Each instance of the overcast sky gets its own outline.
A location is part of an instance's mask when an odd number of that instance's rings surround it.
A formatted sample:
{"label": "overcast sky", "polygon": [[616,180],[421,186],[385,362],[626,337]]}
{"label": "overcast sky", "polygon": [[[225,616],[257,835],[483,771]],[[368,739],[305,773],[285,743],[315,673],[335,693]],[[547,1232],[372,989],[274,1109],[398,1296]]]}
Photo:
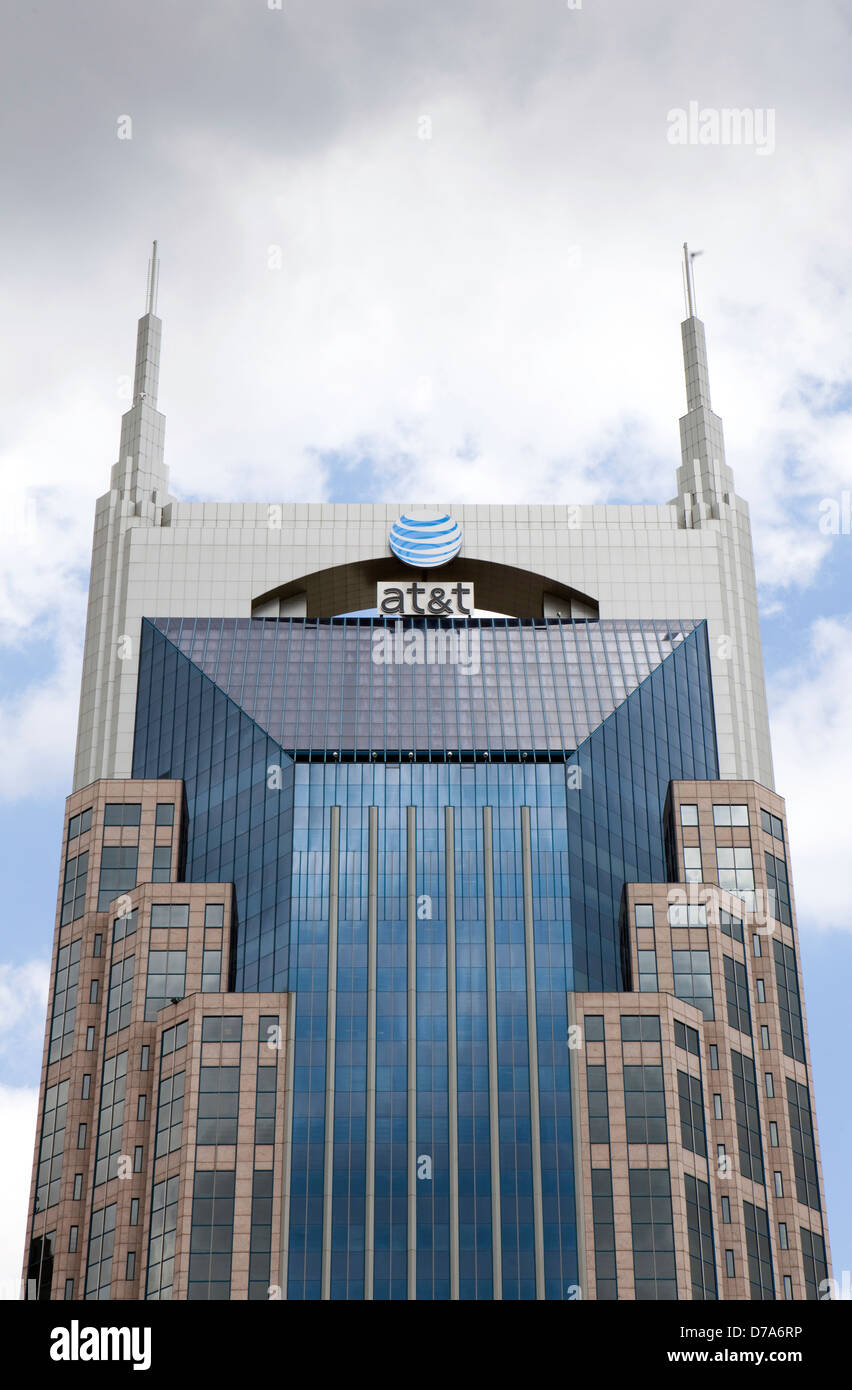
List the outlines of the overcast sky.
{"label": "overcast sky", "polygon": [[[849,691],[852,686],[852,535],[820,532],[820,507],[852,490],[850,91],[852,10],[844,0],[683,4],[668,0],[474,0],[417,4],[379,0],[209,0],[196,4],[40,0],[9,9],[0,34],[3,201],[0,273],[4,517],[0,521],[0,783],[5,823],[7,921],[0,935],[0,1121],[16,1135],[0,1190],[0,1282],[18,1276],[64,797],[70,784],[93,507],[115,461],[152,238],[161,245],[162,393],[173,494],[217,500],[669,501],[673,493],[683,399],[681,242],[705,252],[695,263],[698,310],[707,325],[713,403],[724,419],[729,464],[753,514],[778,788],[787,798],[836,1264],[852,1265],[852,1230],[843,1176],[850,1135],[841,1019],[852,966]],[[673,111],[752,111],[771,144],[672,144]]]}

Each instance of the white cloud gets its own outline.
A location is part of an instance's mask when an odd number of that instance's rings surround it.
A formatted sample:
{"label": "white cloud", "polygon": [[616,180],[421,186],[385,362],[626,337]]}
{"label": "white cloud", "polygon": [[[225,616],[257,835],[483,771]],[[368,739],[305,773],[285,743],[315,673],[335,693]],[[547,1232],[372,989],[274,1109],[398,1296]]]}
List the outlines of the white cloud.
{"label": "white cloud", "polygon": [[0,1132],[4,1136],[0,1148],[0,1299],[19,1299],[25,1244],[31,1174],[36,1125],[38,1088],[10,1086],[0,1083]]}
{"label": "white cloud", "polygon": [[852,784],[852,744],[849,737],[849,693],[852,688],[852,616],[844,619],[819,619],[811,628],[807,648],[796,663],[775,678],[771,692],[771,721],[776,785],[787,802],[793,876],[800,932],[813,927],[852,930],[852,856],[850,852],[849,788]]}

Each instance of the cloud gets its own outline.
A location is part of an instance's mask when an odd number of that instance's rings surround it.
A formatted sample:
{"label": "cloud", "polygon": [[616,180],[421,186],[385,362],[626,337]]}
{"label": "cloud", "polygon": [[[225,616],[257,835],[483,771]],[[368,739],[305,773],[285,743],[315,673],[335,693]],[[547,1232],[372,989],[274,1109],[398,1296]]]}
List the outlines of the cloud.
{"label": "cloud", "polygon": [[785,670],[775,676],[770,693],[770,711],[776,785],[787,802],[791,849],[791,863],[800,932],[816,927],[852,930],[852,858],[849,853],[849,787],[852,783],[852,745],[849,738],[849,693],[852,688],[852,614],[842,619],[818,619],[810,629],[805,652]]}
{"label": "cloud", "polygon": [[28,1212],[29,1195],[37,1113],[38,1089],[31,1087],[15,1087],[0,1083],[0,1130],[4,1137],[0,1152],[0,1299],[19,1299]]}

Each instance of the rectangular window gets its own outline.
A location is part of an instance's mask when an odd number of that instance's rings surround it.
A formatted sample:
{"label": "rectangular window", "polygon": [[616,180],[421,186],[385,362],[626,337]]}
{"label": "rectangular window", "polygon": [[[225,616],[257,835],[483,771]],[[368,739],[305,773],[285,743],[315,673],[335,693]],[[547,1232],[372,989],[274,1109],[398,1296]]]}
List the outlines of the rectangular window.
{"label": "rectangular window", "polygon": [[156,826],[172,826],[174,823],[174,803],[158,803],[156,807],[156,818],[155,822]]}
{"label": "rectangular window", "polygon": [[754,876],[752,854],[750,847],[717,845],[716,849],[718,882],[720,887],[741,898],[751,910],[754,906]]}
{"label": "rectangular window", "polygon": [[135,888],[137,880],[138,846],[104,846],[102,852],[97,911],[107,911],[111,901],[120,895]]}
{"label": "rectangular window", "polygon": [[706,1020],[713,1021],[714,1013],[709,950],[682,950],[676,949],[671,951],[674,976],[674,992],[677,997],[698,1008]]}
{"label": "rectangular window", "polygon": [[658,987],[656,956],[656,950],[637,950],[638,962],[638,983],[640,992],[656,992]]}
{"label": "rectangular window", "polygon": [[[276,1107],[277,1063],[276,1064],[259,1066],[257,1072],[256,1093],[255,1144],[274,1144],[274,1137]],[[593,1133],[595,1128],[592,1118],[592,1092],[589,1096],[590,1114],[590,1123]],[[586,1068],[590,1070],[604,1071],[604,1068]],[[590,1142],[607,1142],[607,1140],[597,1141],[593,1137]],[[594,1117],[600,1119],[602,1115],[598,1114]]]}
{"label": "rectangular window", "polygon": [[67,1079],[45,1089],[36,1183],[35,1211],[39,1212],[59,1203],[64,1150],[69,1084]]}
{"label": "rectangular window", "polygon": [[133,1172],[137,1173],[142,1171],[144,1147],[141,1145],[136,1145],[134,1149]]}
{"label": "rectangular window", "polygon": [[76,856],[67,857],[63,882],[62,904],[60,918],[61,927],[84,916],[89,853],[87,849]]}
{"label": "rectangular window", "polygon": [[82,1200],[82,1173],[76,1173],[74,1179],[72,1199],[76,1201]]}
{"label": "rectangular window", "polygon": [[153,904],[151,911],[151,929],[158,928],[187,929],[189,924],[189,904]]}
{"label": "rectangular window", "polygon": [[[589,1114],[590,1143],[609,1143],[610,1136],[609,1129],[607,1079],[605,1066],[587,1064],[586,1070],[587,1082],[587,1098]],[[269,1068],[273,1073],[273,1081],[277,1068]],[[257,1077],[261,1077],[259,1068]]]}
{"label": "rectangular window", "polygon": [[242,1017],[236,1016],[212,1015],[214,1016],[203,1016],[202,1023],[202,1042],[227,1042],[240,1041],[242,1036]]}
{"label": "rectangular window", "polygon": [[727,1196],[721,1196],[721,1215],[723,1224],[730,1224],[731,1218],[730,1198]]}
{"label": "rectangular window", "polygon": [[111,965],[107,1010],[107,1037],[130,1025],[131,1013],[135,956],[131,955]]}
{"label": "rectangular window", "polygon": [[625,1065],[623,1069],[627,1143],[666,1144],[667,1138],[665,1107],[665,1096],[661,1066]]}
{"label": "rectangular window", "polygon": [[105,807],[104,820],[104,826],[139,826],[141,821],[141,803],[107,803]]}
{"label": "rectangular window", "polygon": [[773,942],[773,949],[778,997],[778,1007],[783,1051],[785,1055],[799,1062],[805,1062],[803,1023],[795,952],[793,948],[775,938]]}
{"label": "rectangular window", "polygon": [[195,1171],[193,1196],[191,1246],[189,1264],[188,1300],[228,1300],[230,1296],[231,1254],[233,1236],[235,1171]]}
{"label": "rectangular window", "polygon": [[137,1100],[137,1121],[144,1121],[146,1116],[147,1095],[143,1094],[139,1094]]}
{"label": "rectangular window", "polygon": [[155,1157],[157,1158],[179,1149],[181,1144],[185,1086],[185,1071],[180,1071],[162,1079],[159,1088],[156,1130],[156,1140]]}
{"label": "rectangular window", "polygon": [[698,883],[702,882],[702,864],[700,847],[684,847],[683,853],[684,863],[684,881]]}
{"label": "rectangular window", "polygon": [[704,1125],[702,1088],[700,1079],[678,1069],[677,1074],[682,1146],[689,1151],[702,1156],[706,1155],[705,1129]]}
{"label": "rectangular window", "polygon": [[726,1273],[727,1277],[735,1277],[735,1270],[734,1251],[731,1249],[725,1249]]}
{"label": "rectangular window", "polygon": [[138,908],[133,908],[132,910],[115,919],[113,923],[113,943],[117,942],[136,933],[138,922]]}
{"label": "rectangular window", "polygon": [[79,1226],[73,1224],[69,1229],[68,1252],[71,1253],[76,1253],[77,1250]]}
{"label": "rectangular window", "polygon": [[601,1015],[585,1015],[583,1023],[584,1038],[586,1042],[604,1041],[604,1017]]}
{"label": "rectangular window", "polygon": [[698,809],[697,804],[687,804],[683,803],[680,808],[680,820],[682,826],[698,826]]}
{"label": "rectangular window", "polygon": [[694,1028],[683,1024],[680,1020],[674,1019],[674,1031],[675,1045],[698,1057],[700,1053],[699,1033]]}
{"label": "rectangular window", "polygon": [[56,967],[48,1059],[51,1063],[71,1054],[73,1044],[82,938],[59,948]]}
{"label": "rectangular window", "polygon": [[125,1279],[129,1281],[135,1279],[135,1269],[136,1255],[135,1251],[128,1251],[126,1259]]}
{"label": "rectangular window", "polygon": [[140,1070],[145,1071],[149,1069],[150,1061],[150,1045],[143,1045],[141,1049],[140,1064]]}
{"label": "rectangular window", "polygon": [[820,1202],[816,1158],[810,1102],[807,1087],[798,1083],[793,1078],[786,1078],[786,1085],[798,1202],[820,1211]]}
{"label": "rectangular window", "polygon": [[714,826],[748,826],[749,822],[747,805],[725,804],[713,805],[713,818]]}
{"label": "rectangular window", "polygon": [[224,904],[211,903],[206,905],[205,910],[204,922],[205,928],[220,928],[224,926]]}
{"label": "rectangular window", "polygon": [[94,1185],[98,1186],[117,1176],[123,1124],[128,1053],[125,1051],[104,1061],[95,1163]]}
{"label": "rectangular window", "polygon": [[171,876],[172,851],[171,846],[157,846],[153,848],[152,865],[152,883],[169,883]]}
{"label": "rectangular window", "polygon": [[172,950],[158,950],[150,949],[148,959],[148,970],[144,1018],[148,1020],[155,1019],[159,1011],[170,1003],[184,998],[186,990],[186,949]]}
{"label": "rectangular window", "polygon": [[733,1049],[731,1053],[737,1131],[741,1173],[762,1186],[764,1177],[754,1062],[747,1056]]}
{"label": "rectangular window", "polygon": [[747,975],[744,963],[723,954],[723,965],[728,1021],[730,1026],[745,1034],[751,1035],[751,1022]]}
{"label": "rectangular window", "polygon": [[669,906],[667,913],[668,924],[673,928],[707,928],[707,909],[706,904],[688,904],[676,903]]}
{"label": "rectangular window", "polygon": [[765,1095],[769,1098],[774,1098],[774,1078],[771,1072],[764,1073],[765,1091]]}
{"label": "rectangular window", "polygon": [[74,1294],[74,1278],[67,1278],[65,1281],[65,1291],[64,1296],[66,1301],[73,1300]]}
{"label": "rectangular window", "polygon": [[780,1249],[785,1250],[789,1249],[788,1242],[788,1233],[787,1224],[782,1221],[779,1225],[779,1245]]}
{"label": "rectangular window", "polygon": [[92,953],[94,957],[98,958],[102,956],[103,933],[96,933],[93,939],[93,949]]}
{"label": "rectangular window", "polygon": [[77,1146],[78,1150],[86,1148],[87,1138],[87,1123],[80,1123],[78,1127]]}
{"label": "rectangular window", "polygon": [[720,1093],[714,1093],[713,1099],[714,1111],[714,1119],[723,1119],[722,1101],[722,1097]]}
{"label": "rectangular window", "polygon": [[114,1249],[116,1212],[116,1202],[93,1213],[91,1221],[84,1297],[88,1300],[93,1299],[109,1299],[112,1276],[112,1261]]}
{"label": "rectangular window", "polygon": [[734,917],[724,909],[720,908],[719,913],[720,927],[723,934],[743,944],[744,937],[743,932],[743,924],[741,920]]}
{"label": "rectangular window", "polygon": [[174,1259],[177,1224],[179,1185],[178,1175],[153,1184],[148,1256],[146,1300],[170,1300],[172,1294],[174,1275]]}
{"label": "rectangular window", "polygon": [[775,1195],[780,1198],[784,1196],[782,1172],[775,1170],[774,1173],[774,1187]]}
{"label": "rectangular window", "polygon": [[792,926],[792,913],[787,868],[785,860],[766,851],[765,858],[769,903],[769,908],[773,917],[788,926]]}
{"label": "rectangular window", "polygon": [[653,905],[649,904],[637,904],[634,908],[634,921],[637,928],[653,929],[654,925]]}
{"label": "rectangular window", "polygon": [[130,1209],[129,1226],[137,1226],[139,1223],[139,1198],[131,1198]]}
{"label": "rectangular window", "polygon": [[767,1212],[762,1208],[755,1206],[748,1202],[744,1202],[744,1212],[750,1291],[753,1300],[773,1300],[775,1296],[768,1219]]}
{"label": "rectangular window", "polygon": [[635,1296],[637,1300],[677,1300],[677,1293],[670,1179],[668,1168],[655,1169],[629,1169],[629,1183],[634,1269]]}
{"label": "rectangular window", "polygon": [[685,1178],[687,1220],[690,1260],[690,1271],[693,1300],[716,1300],[717,1290],[709,1184],[688,1174]]}
{"label": "rectangular window", "polygon": [[770,1038],[768,1026],[763,1024],[760,1029],[761,1046],[763,1050],[770,1050]]}
{"label": "rectangular window", "polygon": [[821,1300],[826,1293],[827,1265],[824,1238],[819,1232],[813,1232],[806,1228],[800,1228],[803,1268],[806,1296],[807,1300]]}
{"label": "rectangular window", "polygon": [[163,1032],[162,1038],[161,1056],[166,1057],[186,1046],[188,1034],[188,1020],[183,1020],[182,1022]]}
{"label": "rectangular window", "polygon": [[793,1300],[794,1295],[793,1292],[792,1277],[789,1275],[784,1275],[783,1280],[784,1294],[785,1300]]}
{"label": "rectangular window", "polygon": [[769,1121],[769,1141],[771,1147],[778,1147],[779,1145],[778,1124],[774,1121]]}
{"label": "rectangular window", "polygon": [[86,1031],[85,1048],[86,1051],[90,1051],[94,1050],[95,1038],[95,1027],[92,1025],[88,1026]]}
{"label": "rectangular window", "polygon": [[88,831],[91,825],[92,808],[87,808],[85,811],[72,817],[69,822],[68,833],[68,837],[69,841]]}
{"label": "rectangular window", "polygon": [[716,1044],[709,1044],[710,1070],[716,1070],[719,1068],[718,1057],[718,1048]]}
{"label": "rectangular window", "polygon": [[200,1145],[209,1144],[236,1144],[239,1101],[239,1066],[201,1066],[200,1073],[196,1143]]}
{"label": "rectangular window", "polygon": [[[250,1300],[266,1301],[268,1297],[272,1242],[272,1217],[273,1175],[272,1170],[255,1170],[253,1176],[251,1219],[251,1234],[248,1296]],[[598,1281],[598,1298],[602,1296]],[[593,1212],[596,1198],[593,1194]],[[594,1236],[597,1242],[597,1231]]]}
{"label": "rectangular window", "polygon": [[760,934],[754,932],[752,937],[753,953],[754,957],[759,958],[762,954]]}
{"label": "rectangular window", "polygon": [[84,1074],[82,1078],[81,1089],[81,1099],[86,1100],[90,1099],[91,1085],[91,1074]]}

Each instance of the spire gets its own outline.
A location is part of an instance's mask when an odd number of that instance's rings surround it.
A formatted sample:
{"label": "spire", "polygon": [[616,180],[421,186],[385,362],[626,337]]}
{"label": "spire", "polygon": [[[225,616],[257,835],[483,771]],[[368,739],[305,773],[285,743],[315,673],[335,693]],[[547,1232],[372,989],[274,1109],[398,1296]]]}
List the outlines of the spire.
{"label": "spire", "polygon": [[681,465],[677,472],[678,496],[676,502],[681,512],[681,524],[687,527],[700,526],[705,520],[720,518],[720,508],[727,506],[733,493],[733,475],[726,463],[721,419],[711,409],[707,355],[704,325],[695,314],[695,295],[692,262],[702,252],[691,252],[684,242],[684,280],[687,315],[681,326],[687,398],[687,414],[680,419]]}
{"label": "spire", "polygon": [[111,484],[132,500],[132,514],[155,522],[158,508],[167,500],[168,475],[164,460],[164,417],[157,409],[162,323],[156,315],[159,268],[157,244],[154,240],[147,276],[145,313],[138,321],[132,406],[122,418],[119,462],[113,468]]}

